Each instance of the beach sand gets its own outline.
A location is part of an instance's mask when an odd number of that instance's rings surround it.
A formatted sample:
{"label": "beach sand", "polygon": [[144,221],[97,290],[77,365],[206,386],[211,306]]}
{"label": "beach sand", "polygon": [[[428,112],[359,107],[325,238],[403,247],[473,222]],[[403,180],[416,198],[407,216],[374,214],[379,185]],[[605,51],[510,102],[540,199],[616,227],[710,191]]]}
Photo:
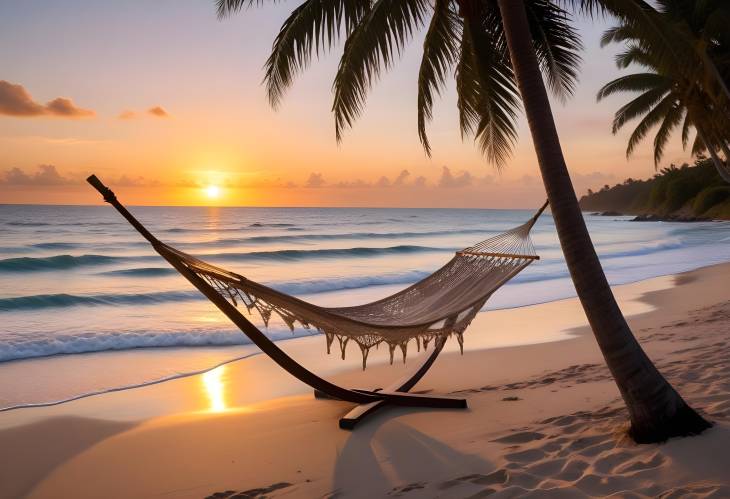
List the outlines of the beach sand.
{"label": "beach sand", "polygon": [[[385,409],[351,432],[338,429],[337,420],[353,406],[344,402],[315,400],[310,391],[260,355],[206,373],[142,388],[100,395],[52,407],[14,410],[0,414],[0,497],[168,497],[175,498],[200,497],[503,497],[730,497],[730,263],[616,288],[636,335],[655,363],[691,405],[716,424],[698,437],[673,439],[661,445],[634,445],[626,436],[626,412],[575,299],[481,314],[465,336],[470,349],[461,357],[451,345],[415,390],[466,396],[469,410]],[[324,354],[323,338],[306,338],[284,342],[294,357],[346,386],[371,387],[386,384],[419,364],[414,356],[406,366],[376,363],[363,374],[354,350],[346,363]],[[490,330],[543,343],[505,347],[489,343]]]}

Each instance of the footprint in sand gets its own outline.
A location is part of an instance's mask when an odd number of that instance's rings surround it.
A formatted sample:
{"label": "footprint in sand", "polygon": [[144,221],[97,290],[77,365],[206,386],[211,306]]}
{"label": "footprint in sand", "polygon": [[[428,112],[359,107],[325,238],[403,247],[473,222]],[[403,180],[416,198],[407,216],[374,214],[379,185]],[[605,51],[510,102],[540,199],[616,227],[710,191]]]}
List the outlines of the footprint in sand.
{"label": "footprint in sand", "polygon": [[272,492],[293,486],[291,483],[283,482],[279,482],[266,487],[251,489],[243,491],[234,491],[230,490],[222,492],[217,492],[205,498],[207,499],[246,499],[260,497],[265,497]]}
{"label": "footprint in sand", "polygon": [[632,454],[626,451],[618,450],[617,451],[609,452],[597,459],[592,467],[597,471],[604,474],[610,474],[624,466],[631,458]]}
{"label": "footprint in sand", "polygon": [[544,434],[537,432],[522,432],[516,433],[499,438],[491,441],[493,442],[502,443],[517,444],[521,444],[539,440],[545,438]]}
{"label": "footprint in sand", "polygon": [[667,458],[656,452],[650,459],[645,461],[641,460],[637,460],[626,464],[620,467],[617,471],[624,473],[636,472],[660,467],[669,461]]}
{"label": "footprint in sand", "polygon": [[687,486],[670,489],[657,496],[662,499],[682,499],[690,497],[699,499],[704,498],[715,498],[730,497],[730,486],[726,485],[701,483],[701,484]]}
{"label": "footprint in sand", "polygon": [[443,490],[447,489],[466,483],[481,485],[506,485],[510,478],[510,474],[505,469],[500,469],[486,475],[482,474],[471,474],[460,477],[444,482],[439,485],[439,488]]}
{"label": "footprint in sand", "polygon": [[584,474],[585,470],[589,467],[588,463],[580,459],[569,459],[562,469],[554,478],[565,481],[572,482],[578,480]]}
{"label": "footprint in sand", "polygon": [[415,482],[402,486],[393,488],[388,494],[389,496],[393,496],[397,497],[412,491],[415,490],[423,489],[427,486],[426,482]]}
{"label": "footprint in sand", "polygon": [[526,450],[507,454],[504,456],[506,460],[515,463],[529,463],[537,461],[544,458],[547,454],[545,452],[539,449],[530,449]]}

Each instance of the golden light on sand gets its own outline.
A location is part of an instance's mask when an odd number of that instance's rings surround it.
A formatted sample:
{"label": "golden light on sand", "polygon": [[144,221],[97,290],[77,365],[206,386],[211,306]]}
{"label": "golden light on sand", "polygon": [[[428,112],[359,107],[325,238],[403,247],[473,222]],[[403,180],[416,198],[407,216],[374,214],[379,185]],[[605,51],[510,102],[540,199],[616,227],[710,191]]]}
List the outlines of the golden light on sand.
{"label": "golden light on sand", "polygon": [[202,379],[205,391],[210,403],[210,412],[221,412],[226,410],[227,408],[225,397],[225,387],[222,379],[226,368],[226,366],[221,366],[207,372],[202,375]]}
{"label": "golden light on sand", "polygon": [[204,190],[206,196],[211,199],[215,199],[219,197],[221,194],[221,188],[216,185],[208,185]]}

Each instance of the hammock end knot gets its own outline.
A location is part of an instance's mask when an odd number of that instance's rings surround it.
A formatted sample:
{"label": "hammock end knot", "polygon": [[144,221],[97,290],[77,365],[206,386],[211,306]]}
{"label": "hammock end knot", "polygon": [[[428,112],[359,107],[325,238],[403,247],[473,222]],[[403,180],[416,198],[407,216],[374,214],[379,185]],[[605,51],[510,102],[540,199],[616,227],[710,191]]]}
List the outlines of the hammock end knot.
{"label": "hammock end knot", "polygon": [[88,183],[94,187],[102,196],[105,202],[112,204],[117,201],[117,199],[113,191],[106,186],[100,181],[96,175],[92,174],[86,179]]}

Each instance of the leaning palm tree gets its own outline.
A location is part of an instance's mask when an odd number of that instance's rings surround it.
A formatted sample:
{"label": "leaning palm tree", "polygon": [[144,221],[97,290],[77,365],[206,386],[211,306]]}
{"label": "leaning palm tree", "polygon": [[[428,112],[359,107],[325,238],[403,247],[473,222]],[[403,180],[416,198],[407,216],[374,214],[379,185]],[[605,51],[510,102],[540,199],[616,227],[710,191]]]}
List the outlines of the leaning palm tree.
{"label": "leaning palm tree", "polygon": [[[680,126],[683,146],[687,147],[692,127],[697,132],[692,151],[696,155],[707,149],[718,173],[726,182],[730,183],[730,156],[723,163],[715,149],[727,149],[727,143],[730,136],[730,120],[724,112],[719,112],[712,104],[696,74],[687,74],[669,66],[662,68],[649,49],[634,38],[630,41],[626,50],[617,56],[616,63],[619,68],[625,68],[633,64],[641,65],[646,71],[622,76],[608,83],[598,91],[597,99],[601,100],[617,93],[640,93],[616,112],[611,130],[615,134],[633,119],[642,117],[629,138],[626,155],[630,156],[638,145],[654,127],[658,127],[653,143],[655,167],[659,164],[672,132]],[[617,32],[615,28],[607,33],[612,37]]]}
{"label": "leaning palm tree", "polygon": [[[308,65],[313,57],[345,40],[333,88],[335,124],[337,140],[363,111],[366,96],[383,70],[387,70],[416,31],[427,26],[418,81],[418,130],[426,151],[430,151],[425,126],[431,116],[432,103],[452,69],[455,75],[462,134],[474,136],[488,158],[498,164],[505,162],[516,138],[516,119],[521,99],[525,110],[561,245],[578,295],[606,361],[627,406],[631,422],[630,435],[638,442],[655,442],[677,435],[697,434],[710,426],[682,398],[657,370],[634,337],[615,300],[588,234],[563,156],[549,102],[547,87],[563,98],[572,91],[577,71],[579,41],[567,13],[554,0],[306,0],[297,7],[283,24],[266,65],[266,83],[271,104],[277,105],[293,78]],[[641,0],[565,0],[566,4],[592,12],[607,8],[624,16],[641,15],[650,7]],[[224,16],[264,0],[217,0],[220,15]]]}

